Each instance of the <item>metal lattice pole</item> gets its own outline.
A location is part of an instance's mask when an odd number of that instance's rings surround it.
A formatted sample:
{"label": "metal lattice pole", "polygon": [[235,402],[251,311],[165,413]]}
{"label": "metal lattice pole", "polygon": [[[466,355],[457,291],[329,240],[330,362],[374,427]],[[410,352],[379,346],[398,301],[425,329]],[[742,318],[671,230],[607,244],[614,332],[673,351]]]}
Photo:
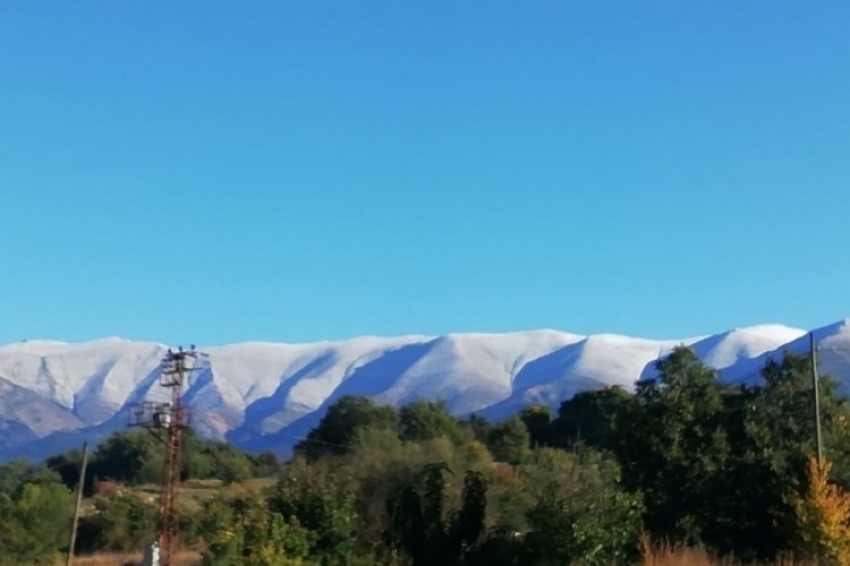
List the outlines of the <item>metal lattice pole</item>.
{"label": "metal lattice pole", "polygon": [[163,367],[160,374],[160,386],[170,389],[170,403],[157,403],[147,402],[138,404],[130,416],[132,425],[145,427],[165,444],[165,457],[159,505],[160,525],[158,541],[160,556],[159,566],[171,566],[179,551],[179,516],[177,502],[180,484],[182,439],[183,429],[188,426],[188,411],[182,400],[183,389],[188,371],[187,360],[198,355],[193,346],[191,351],[186,352],[181,348],[176,352],[169,350],[163,361]]}

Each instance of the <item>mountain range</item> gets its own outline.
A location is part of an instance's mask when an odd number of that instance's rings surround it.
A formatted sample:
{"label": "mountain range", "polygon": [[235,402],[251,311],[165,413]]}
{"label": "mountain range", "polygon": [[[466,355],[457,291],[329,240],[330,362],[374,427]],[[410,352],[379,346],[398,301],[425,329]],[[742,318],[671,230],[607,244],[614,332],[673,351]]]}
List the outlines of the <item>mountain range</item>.
{"label": "mountain range", "polygon": [[[226,440],[248,450],[272,450],[285,457],[295,443],[317,424],[329,406],[345,394],[367,395],[382,403],[398,405],[421,399],[443,399],[455,415],[481,414],[493,419],[503,418],[535,401],[554,407],[579,391],[614,385],[632,388],[637,380],[654,375],[654,362],[679,344],[689,345],[708,366],[718,369],[721,380],[735,382],[754,380],[768,359],[789,351],[806,355],[811,331],[819,349],[820,372],[831,374],[845,389],[850,383],[850,319],[809,331],[775,324],[739,328],[719,334],[661,341],[610,334],[580,335],[551,330],[493,334],[451,334],[442,336],[360,337],[344,341],[295,344],[255,342],[203,348],[186,386],[184,400],[191,407],[193,428],[204,437]],[[166,391],[158,385],[166,345],[109,338],[85,343],[29,341],[0,346],[0,462],[19,457],[40,458],[97,440],[128,426],[131,407],[142,400],[166,401]]]}

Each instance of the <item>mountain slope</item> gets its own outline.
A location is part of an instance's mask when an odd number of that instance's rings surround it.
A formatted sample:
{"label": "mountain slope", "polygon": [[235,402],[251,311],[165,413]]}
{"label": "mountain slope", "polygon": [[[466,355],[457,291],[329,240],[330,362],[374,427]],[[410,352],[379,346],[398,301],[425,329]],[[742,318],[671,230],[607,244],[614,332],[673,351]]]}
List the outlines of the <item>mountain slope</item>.
{"label": "mountain slope", "polygon": [[[461,415],[475,412],[494,418],[503,417],[534,401],[554,406],[581,390],[613,385],[631,388],[636,381],[654,375],[654,362],[678,344],[687,344],[709,365],[719,369],[723,380],[755,380],[767,359],[788,350],[804,354],[808,348],[807,331],[778,325],[761,325],[703,337],[658,341],[615,335],[582,336],[551,330],[497,334],[454,334],[443,336],[362,337],[344,341],[302,344],[246,343],[207,348],[187,382],[185,397],[193,412],[193,427],[204,436],[228,440],[250,449],[273,449],[283,454],[320,419],[328,407],[345,394],[368,395],[383,403],[402,404],[419,399],[444,399],[452,412]],[[161,344],[133,342],[112,338],[80,344],[38,341],[0,347],[0,460],[25,455],[37,458],[81,443],[83,439],[96,440],[127,425],[130,406],[142,400],[164,400],[164,392],[158,385],[159,363],[167,348]],[[821,369],[850,386],[850,324],[845,320],[814,331],[820,351]]]}
{"label": "mountain slope", "polygon": [[[839,386],[846,392],[850,392],[850,332],[850,319],[846,319],[827,326],[812,330],[815,340],[817,349],[819,373],[830,375],[839,382]],[[797,338],[752,358],[745,359],[723,371],[723,378],[728,381],[739,382],[750,382],[757,378],[760,370],[771,359],[780,360],[784,352],[791,352],[798,355],[808,355],[810,348],[810,339],[807,333],[802,333]]]}

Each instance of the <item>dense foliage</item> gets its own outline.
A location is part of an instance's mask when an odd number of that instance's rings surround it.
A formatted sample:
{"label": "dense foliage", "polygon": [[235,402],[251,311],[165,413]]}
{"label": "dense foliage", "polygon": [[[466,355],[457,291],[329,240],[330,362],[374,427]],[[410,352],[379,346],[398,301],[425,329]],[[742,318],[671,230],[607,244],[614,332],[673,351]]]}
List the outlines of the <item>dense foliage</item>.
{"label": "dense foliage", "polygon": [[[98,480],[108,480],[131,486],[157,483],[161,480],[164,464],[164,446],[156,437],[143,431],[135,429],[116,433],[102,442],[90,459],[87,475],[86,493],[90,493]],[[252,477],[261,477],[273,474],[279,465],[276,457],[271,453],[247,454],[224,442],[201,440],[190,431],[184,433],[181,477],[185,479],[219,479],[227,483],[242,481]],[[67,486],[74,488],[78,483],[82,454],[76,449],[46,459],[46,467],[57,472]]]}
{"label": "dense foliage", "polygon": [[[3,484],[0,494],[0,565],[11,565],[30,564],[35,566],[54,564],[59,549],[68,542],[69,530],[72,507],[72,496],[55,475],[47,471],[29,467],[23,472],[24,463],[14,462],[1,467],[0,474]],[[12,485],[16,478],[20,483]]]}
{"label": "dense foliage", "polygon": [[[758,385],[726,385],[687,348],[681,347],[657,363],[658,377],[638,383],[633,394],[617,388],[583,392],[563,402],[557,412],[536,404],[496,424],[475,415],[456,419],[442,402],[419,401],[398,409],[353,396],[339,398],[316,427],[296,447],[292,461],[280,466],[272,455],[249,456],[225,444],[188,437],[183,479],[219,478],[222,486],[183,510],[183,542],[202,550],[205,564],[288,565],[302,564],[493,565],[630,564],[639,560],[643,539],[695,546],[743,560],[770,560],[787,554],[842,562],[850,558],[850,443],[847,407],[829,376],[821,379],[821,414],[827,461],[816,462],[812,383],[807,360],[793,355],[768,363]],[[124,488],[158,481],[162,462],[161,449],[151,437],[135,432],[121,432],[101,443],[91,460],[90,506],[79,531],[78,548],[85,552],[101,549],[134,551],[155,535],[155,502],[142,491]],[[0,538],[0,556],[33,564],[48,563],[63,546],[80,455],[73,451],[49,459],[44,469],[13,461],[0,469],[0,518],[9,526]],[[264,488],[250,489],[246,479],[265,476],[276,478]]]}

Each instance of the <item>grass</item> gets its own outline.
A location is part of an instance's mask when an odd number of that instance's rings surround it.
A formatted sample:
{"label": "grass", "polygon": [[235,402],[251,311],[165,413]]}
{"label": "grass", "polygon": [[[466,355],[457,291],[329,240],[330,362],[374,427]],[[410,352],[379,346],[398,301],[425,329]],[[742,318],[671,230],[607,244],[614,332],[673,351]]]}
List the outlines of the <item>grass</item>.
{"label": "grass", "polygon": [[[93,555],[83,556],[76,556],[72,562],[73,566],[118,566],[141,565],[143,557],[141,553],[98,553]],[[183,551],[178,555],[173,563],[176,566],[198,566],[201,562],[201,555],[193,551]],[[66,564],[63,559],[62,564]]]}
{"label": "grass", "polygon": [[[216,496],[225,486],[221,480],[211,479],[204,480],[188,480],[181,483],[178,495],[178,502],[192,509],[198,508],[203,502]],[[227,486],[228,492],[233,494],[255,492],[275,485],[277,478],[254,478]],[[155,504],[159,500],[160,485],[148,484],[128,489]]]}
{"label": "grass", "polygon": [[[640,566],[741,566],[741,563],[732,559],[718,559],[701,549],[663,544],[648,545],[644,543],[644,556]],[[124,566],[141,564],[142,557],[140,553],[117,554],[101,553],[95,555],[75,557],[74,566]],[[180,554],[175,562],[175,566],[196,566],[200,564],[201,556],[198,552],[185,551]],[[802,566],[806,563],[790,560],[778,560],[769,566]]]}
{"label": "grass", "polygon": [[[718,558],[701,549],[663,543],[650,544],[646,539],[643,543],[643,557],[639,566],[744,566],[744,563],[731,558]],[[141,564],[142,558],[142,553],[98,553],[93,555],[74,557],[73,566],[137,566]],[[201,554],[195,551],[182,551],[174,561],[175,566],[198,566],[201,562]],[[810,563],[797,561],[792,559],[778,559],[770,564],[760,566],[806,566]]]}
{"label": "grass", "polygon": [[704,550],[687,547],[673,546],[665,544],[657,544],[650,547],[644,546],[643,560],[641,566],[733,566],[738,563],[727,559],[723,560],[715,558]]}
{"label": "grass", "polygon": [[[669,544],[665,542],[657,543],[651,543],[645,537],[642,542],[643,548],[643,557],[640,566],[742,566],[746,564],[732,558],[719,558],[702,549]],[[774,561],[760,566],[808,566],[808,562],[802,562],[789,558],[779,558]],[[752,564],[746,566],[758,566]]]}

